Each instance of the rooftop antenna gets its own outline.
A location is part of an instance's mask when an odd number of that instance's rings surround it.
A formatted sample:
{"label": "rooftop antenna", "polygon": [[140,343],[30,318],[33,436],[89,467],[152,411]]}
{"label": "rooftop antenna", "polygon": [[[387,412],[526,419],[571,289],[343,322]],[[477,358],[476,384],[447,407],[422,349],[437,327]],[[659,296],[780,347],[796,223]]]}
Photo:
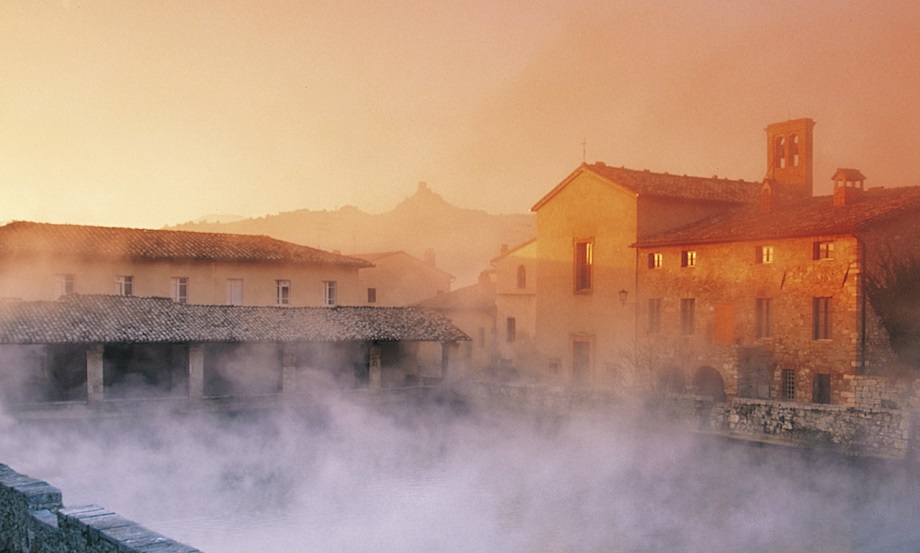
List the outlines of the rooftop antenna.
{"label": "rooftop antenna", "polygon": [[586,163],[586,139],[583,138],[583,140],[581,144],[583,149],[583,163]]}

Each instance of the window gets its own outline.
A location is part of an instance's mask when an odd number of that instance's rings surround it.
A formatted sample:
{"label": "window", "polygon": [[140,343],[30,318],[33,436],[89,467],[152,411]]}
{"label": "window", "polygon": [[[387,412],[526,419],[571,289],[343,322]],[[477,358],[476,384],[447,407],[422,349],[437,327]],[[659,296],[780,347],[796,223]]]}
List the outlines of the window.
{"label": "window", "polygon": [[757,298],[755,301],[755,338],[767,338],[772,336],[771,323],[771,317],[772,305],[771,298]]}
{"label": "window", "polygon": [[59,274],[55,276],[55,299],[59,298],[63,296],[73,294],[74,292],[74,274]]}
{"label": "window", "polygon": [[780,136],[775,138],[774,145],[774,167],[779,168],[783,168],[786,166],[785,147],[785,138]]}
{"label": "window", "polygon": [[115,276],[115,294],[122,296],[133,296],[133,276],[126,275]]}
{"label": "window", "polygon": [[376,303],[377,301],[377,293],[376,288],[367,288],[367,303]]}
{"label": "window", "polygon": [[591,241],[580,241],[575,243],[575,292],[591,292],[592,284],[593,246]]}
{"label": "window", "polygon": [[513,317],[508,317],[506,320],[506,342],[514,342],[516,338],[516,319]]}
{"label": "window", "polygon": [[522,289],[526,288],[526,269],[524,265],[519,265],[517,269],[517,289]]}
{"label": "window", "polygon": [[794,134],[789,137],[789,159],[790,165],[794,167],[800,165],[799,146],[799,139],[797,135]]}
{"label": "window", "polygon": [[681,252],[681,267],[694,267],[696,264],[696,252],[691,250],[685,250]]}
{"label": "window", "polygon": [[276,305],[283,306],[290,305],[290,294],[291,284],[290,280],[276,280]]}
{"label": "window", "polygon": [[830,374],[825,373],[814,374],[813,381],[812,402],[815,403],[827,404],[831,403]]}
{"label": "window", "polygon": [[685,335],[692,335],[695,331],[695,299],[691,298],[681,299],[680,310],[681,333]]}
{"label": "window", "polygon": [[813,243],[813,259],[816,260],[833,259],[834,242],[830,241],[818,241]]}
{"label": "window", "polygon": [[323,301],[323,305],[327,307],[334,307],[337,306],[336,281],[323,281],[324,292]]}
{"label": "window", "polygon": [[791,369],[783,369],[781,375],[781,399],[784,401],[795,401],[795,371]]}
{"label": "window", "polygon": [[760,264],[766,264],[773,263],[773,255],[774,251],[772,246],[757,246],[755,249],[755,263]]}
{"label": "window", "polygon": [[649,334],[656,334],[660,332],[661,324],[661,298],[653,298],[648,300],[648,330]]}
{"label": "window", "polygon": [[663,254],[659,253],[650,253],[648,256],[648,266],[650,269],[661,268],[663,263]]}
{"label": "window", "polygon": [[243,279],[227,279],[226,283],[227,289],[227,305],[243,305]]}
{"label": "window", "polygon": [[813,300],[813,340],[826,340],[831,338],[831,297],[815,297]]}
{"label": "window", "polygon": [[171,277],[171,297],[174,302],[182,304],[188,303],[188,277]]}

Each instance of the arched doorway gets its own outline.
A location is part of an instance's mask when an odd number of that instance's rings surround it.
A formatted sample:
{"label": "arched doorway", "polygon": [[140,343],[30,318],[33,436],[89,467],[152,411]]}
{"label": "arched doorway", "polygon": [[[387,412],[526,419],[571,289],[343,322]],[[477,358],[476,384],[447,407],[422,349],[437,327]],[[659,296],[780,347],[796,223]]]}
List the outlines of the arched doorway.
{"label": "arched doorway", "polygon": [[712,397],[714,401],[723,402],[726,398],[723,378],[717,370],[709,366],[703,366],[696,370],[693,377],[692,384],[696,394]]}

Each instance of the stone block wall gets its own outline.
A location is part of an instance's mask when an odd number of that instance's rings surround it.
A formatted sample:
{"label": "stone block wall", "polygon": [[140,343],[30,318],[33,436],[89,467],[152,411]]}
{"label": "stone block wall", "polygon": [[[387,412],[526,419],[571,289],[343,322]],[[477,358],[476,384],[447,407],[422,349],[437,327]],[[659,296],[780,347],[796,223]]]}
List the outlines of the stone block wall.
{"label": "stone block wall", "polygon": [[684,394],[648,395],[642,403],[602,391],[582,391],[558,387],[488,383],[481,383],[473,392],[480,401],[517,410],[548,414],[587,413],[606,415],[629,413],[636,418],[637,423],[688,431],[722,435],[731,438],[792,446],[826,448],[850,455],[897,459],[920,458],[920,436],[912,436],[912,430],[920,421],[916,411],[880,407],[831,405],[738,398],[732,398],[725,402],[714,402],[710,397]]}
{"label": "stone block wall", "polygon": [[904,409],[912,411],[920,411],[920,380],[913,375],[908,377],[872,375],[858,376],[849,377],[853,383],[855,405],[862,408],[877,408]]}
{"label": "stone block wall", "polygon": [[749,437],[769,442],[774,441],[794,445],[831,448],[848,454],[901,459],[907,456],[910,438],[910,417],[906,412],[894,409],[874,408],[858,408],[835,405],[823,405],[755,400],[736,400],[713,406],[714,410],[722,410],[722,415],[718,418],[722,429],[728,436]]}
{"label": "stone block wall", "polygon": [[19,473],[0,463],[0,550],[4,553],[147,553],[201,553],[196,549],[186,546],[156,533],[99,506],[91,505],[68,508],[64,507],[60,490],[43,481]]}

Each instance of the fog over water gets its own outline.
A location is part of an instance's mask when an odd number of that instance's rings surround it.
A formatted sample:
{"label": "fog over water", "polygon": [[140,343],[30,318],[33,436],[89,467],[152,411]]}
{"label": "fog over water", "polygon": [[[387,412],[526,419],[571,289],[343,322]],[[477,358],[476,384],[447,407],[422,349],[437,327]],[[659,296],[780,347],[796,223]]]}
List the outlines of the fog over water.
{"label": "fog over water", "polygon": [[307,408],[243,414],[148,415],[66,422],[14,422],[9,416],[1,419],[0,462],[62,488],[65,506],[95,503],[208,553],[307,551],[444,552],[775,551],[917,551],[920,540],[915,514],[920,502],[916,480],[901,464],[841,458],[826,454],[728,442],[721,439],[644,428],[636,415],[551,417],[515,414],[465,403],[436,401],[371,407],[343,398],[327,398]]}

